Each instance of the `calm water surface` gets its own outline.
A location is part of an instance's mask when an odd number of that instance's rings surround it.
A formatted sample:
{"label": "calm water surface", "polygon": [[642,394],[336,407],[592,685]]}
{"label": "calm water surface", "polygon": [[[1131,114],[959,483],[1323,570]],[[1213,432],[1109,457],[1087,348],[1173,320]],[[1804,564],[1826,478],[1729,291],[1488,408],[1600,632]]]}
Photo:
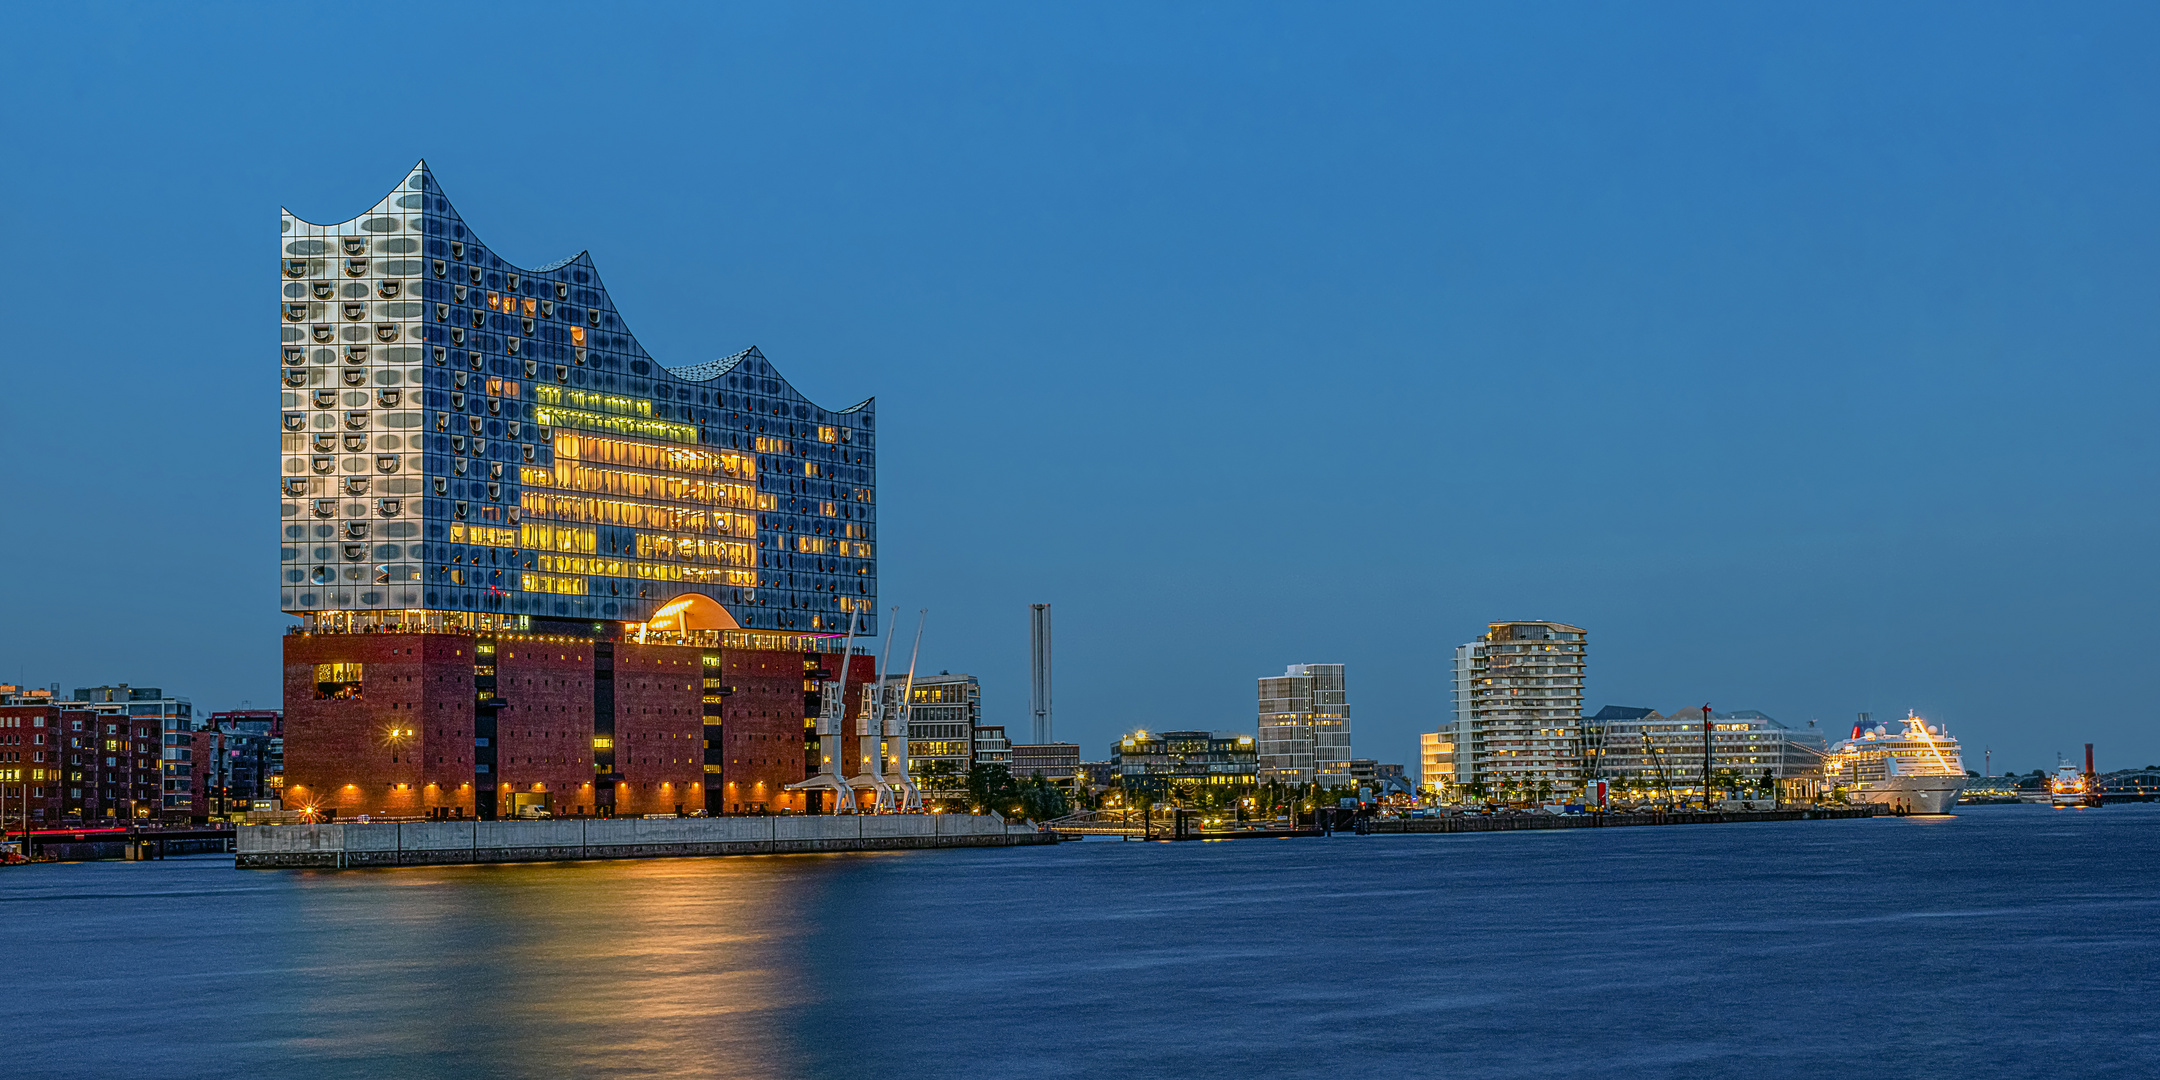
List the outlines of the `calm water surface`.
{"label": "calm water surface", "polygon": [[24,1077],[435,1076],[1194,1076],[1706,1077],[2160,1075],[2160,808],[2133,805],[2081,811],[1979,807],[1950,818],[1172,845],[1091,841],[1057,848],[312,873],[232,870],[228,858],[46,866],[0,871],[6,963],[0,998],[10,1046],[0,1074]]}

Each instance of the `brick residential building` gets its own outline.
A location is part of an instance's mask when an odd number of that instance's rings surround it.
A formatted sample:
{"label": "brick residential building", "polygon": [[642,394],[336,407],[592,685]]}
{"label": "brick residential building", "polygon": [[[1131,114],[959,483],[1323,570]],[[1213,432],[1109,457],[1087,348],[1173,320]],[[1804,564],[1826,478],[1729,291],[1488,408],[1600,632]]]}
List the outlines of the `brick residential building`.
{"label": "brick residential building", "polygon": [[125,716],[100,715],[69,702],[52,705],[0,705],[0,796],[10,817],[26,812],[31,824],[59,825],[157,817],[159,802],[159,730],[155,717],[130,722]]}

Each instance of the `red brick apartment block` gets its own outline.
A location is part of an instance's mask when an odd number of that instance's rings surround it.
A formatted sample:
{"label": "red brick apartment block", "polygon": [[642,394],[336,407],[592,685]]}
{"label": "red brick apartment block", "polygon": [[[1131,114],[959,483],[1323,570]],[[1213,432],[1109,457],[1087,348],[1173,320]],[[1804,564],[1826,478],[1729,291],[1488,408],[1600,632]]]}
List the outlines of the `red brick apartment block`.
{"label": "red brick apartment block", "polygon": [[160,735],[157,717],[136,720],[55,705],[0,706],[0,819],[59,826],[157,817],[160,800]]}

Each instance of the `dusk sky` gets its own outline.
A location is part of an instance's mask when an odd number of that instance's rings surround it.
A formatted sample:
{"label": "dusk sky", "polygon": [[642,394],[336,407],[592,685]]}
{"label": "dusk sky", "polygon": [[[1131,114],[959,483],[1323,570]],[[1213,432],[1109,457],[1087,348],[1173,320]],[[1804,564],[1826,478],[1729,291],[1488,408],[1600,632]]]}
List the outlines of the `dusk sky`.
{"label": "dusk sky", "polygon": [[[2034,770],[2096,742],[2101,770],[2160,762],[2154,707],[2156,285],[2160,287],[2160,8],[1958,5],[820,5],[796,7],[177,7],[147,12],[13,9],[4,92],[5,471],[0,679],[159,685],[209,711],[279,700],[277,210],[324,222],[361,213],[424,157],[467,222],[502,256],[532,267],[589,249],[633,332],[662,363],[682,367],[757,345],[806,395],[830,408],[878,398],[881,605],[928,610],[922,667],[979,674],[989,720],[1025,740],[1027,604],[1055,605],[1057,734],[1095,760],[1132,727],[1255,730],[1254,680],[1296,662],[1347,662],[1357,756],[1416,765],[1416,735],[1449,715],[1448,659],[1493,619],[1552,618],[1589,630],[1588,703],[1760,709],[1793,726],[1919,712],[1961,736],[1968,768]],[[357,10],[401,12],[359,49]]]}

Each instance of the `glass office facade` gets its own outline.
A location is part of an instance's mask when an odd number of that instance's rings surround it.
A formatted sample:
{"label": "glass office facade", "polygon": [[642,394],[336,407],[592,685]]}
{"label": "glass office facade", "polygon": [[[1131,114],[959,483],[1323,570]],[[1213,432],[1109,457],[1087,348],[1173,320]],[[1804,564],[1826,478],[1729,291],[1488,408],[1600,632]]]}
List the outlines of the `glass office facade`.
{"label": "glass office facade", "polygon": [[649,357],[623,323],[587,254],[529,270],[500,259],[458,217],[423,163],[373,209],[344,222],[318,225],[284,212],[280,244],[282,609],[326,622],[364,616],[372,623],[424,612],[476,625],[521,625],[533,617],[643,622],[679,595],[698,592],[719,602],[742,628],[802,632],[876,629],[874,403],[828,411],[799,394],[755,348],[689,367],[665,367]]}

